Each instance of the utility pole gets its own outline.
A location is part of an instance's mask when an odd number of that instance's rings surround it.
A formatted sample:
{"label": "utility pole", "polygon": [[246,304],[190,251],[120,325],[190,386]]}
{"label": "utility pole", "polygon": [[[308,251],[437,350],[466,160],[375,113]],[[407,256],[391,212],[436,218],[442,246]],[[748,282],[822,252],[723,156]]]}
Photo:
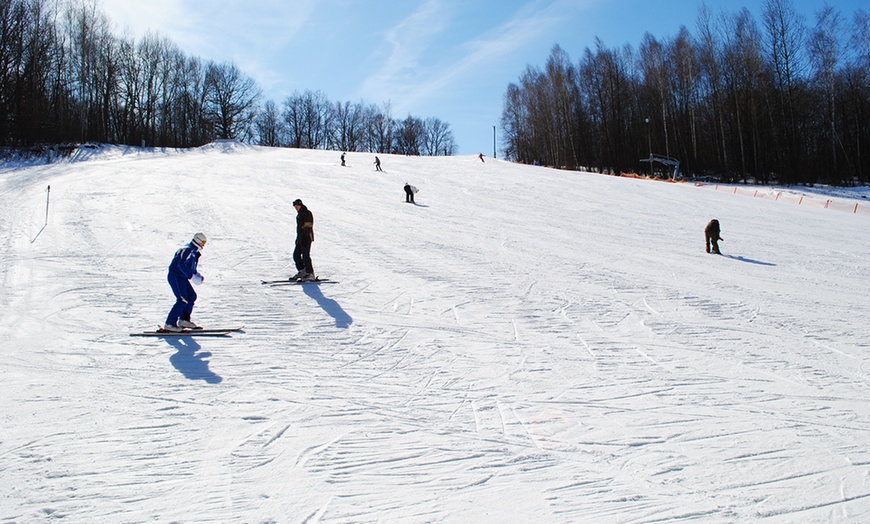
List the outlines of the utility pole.
{"label": "utility pole", "polygon": [[496,127],[497,126],[493,125],[493,159],[497,158],[496,157]]}

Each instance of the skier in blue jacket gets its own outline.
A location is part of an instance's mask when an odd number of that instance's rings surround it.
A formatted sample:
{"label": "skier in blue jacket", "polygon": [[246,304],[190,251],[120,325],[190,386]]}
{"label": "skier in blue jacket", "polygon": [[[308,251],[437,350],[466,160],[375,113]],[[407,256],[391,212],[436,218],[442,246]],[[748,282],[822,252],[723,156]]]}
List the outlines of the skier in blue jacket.
{"label": "skier in blue jacket", "polygon": [[190,282],[201,284],[204,280],[202,276],[197,270],[198,261],[201,255],[201,251],[207,241],[206,235],[198,231],[194,236],[190,243],[178,250],[175,254],[169,268],[167,279],[176,298],[175,303],[168,314],[163,330],[177,332],[186,329],[199,329],[197,325],[191,321],[191,314],[197,296]]}

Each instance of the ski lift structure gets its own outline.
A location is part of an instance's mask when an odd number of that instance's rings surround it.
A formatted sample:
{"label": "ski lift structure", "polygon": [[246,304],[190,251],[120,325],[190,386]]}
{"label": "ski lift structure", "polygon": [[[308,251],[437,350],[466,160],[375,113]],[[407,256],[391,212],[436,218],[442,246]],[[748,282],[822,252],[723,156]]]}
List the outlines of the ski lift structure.
{"label": "ski lift structure", "polygon": [[654,154],[650,154],[650,158],[639,160],[642,162],[648,162],[650,165],[650,174],[653,174],[653,164],[660,164],[672,168],[671,173],[671,179],[676,180],[677,176],[680,171],[679,167],[680,163],[678,159],[666,156]]}

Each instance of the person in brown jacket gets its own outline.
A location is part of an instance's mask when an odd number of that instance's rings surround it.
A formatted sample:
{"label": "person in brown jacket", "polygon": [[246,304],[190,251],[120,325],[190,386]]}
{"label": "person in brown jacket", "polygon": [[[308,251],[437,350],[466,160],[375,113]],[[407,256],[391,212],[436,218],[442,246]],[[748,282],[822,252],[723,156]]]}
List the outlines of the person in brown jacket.
{"label": "person in brown jacket", "polygon": [[713,254],[721,254],[718,245],[718,241],[723,240],[720,236],[720,225],[718,219],[712,219],[706,226],[704,230],[706,242],[706,252],[711,254],[711,246]]}

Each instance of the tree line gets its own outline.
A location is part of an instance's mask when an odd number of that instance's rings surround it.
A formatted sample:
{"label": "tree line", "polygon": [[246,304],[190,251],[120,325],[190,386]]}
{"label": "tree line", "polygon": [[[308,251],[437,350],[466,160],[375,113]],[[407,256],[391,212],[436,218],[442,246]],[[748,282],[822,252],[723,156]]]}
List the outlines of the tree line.
{"label": "tree line", "polygon": [[163,147],[196,147],[217,139],[234,139],[271,146],[430,155],[453,155],[457,149],[450,126],[436,118],[392,118],[388,102],[381,106],[346,102],[330,102],[322,92],[308,90],[288,96],[280,107],[272,100],[264,101],[258,84],[231,62],[218,63],[187,55],[170,40],[151,32],[138,39],[113,34],[111,22],[98,6],[98,0],[0,0],[0,146],[15,148],[71,143],[96,142]]}
{"label": "tree line", "polygon": [[389,102],[381,105],[345,102],[332,102],[320,91],[306,90],[302,92],[296,91],[285,99],[280,107],[273,101],[267,101],[255,118],[254,130],[261,145],[313,149],[323,149],[405,154],[410,155],[447,156],[456,154],[457,148],[452,130],[448,124],[435,117],[423,119],[410,115],[400,120],[392,117]]}
{"label": "tree line", "polygon": [[647,32],[636,51],[630,45],[610,50],[597,38],[594,50],[586,48],[577,64],[572,63],[567,53],[556,44],[543,68],[528,66],[518,81],[507,88],[501,122],[506,157],[515,161],[573,169],[583,167],[606,172],[649,172],[656,164],[647,161],[654,155],[677,158],[685,175],[705,175],[729,181],[854,184],[870,181],[870,16],[861,9],[849,20],[828,4],[815,13],[812,25],[796,11],[790,0],[765,0],[759,24],[746,9],[714,15],[706,6],[699,7],[695,35],[683,26],[675,37],[660,40]]}

